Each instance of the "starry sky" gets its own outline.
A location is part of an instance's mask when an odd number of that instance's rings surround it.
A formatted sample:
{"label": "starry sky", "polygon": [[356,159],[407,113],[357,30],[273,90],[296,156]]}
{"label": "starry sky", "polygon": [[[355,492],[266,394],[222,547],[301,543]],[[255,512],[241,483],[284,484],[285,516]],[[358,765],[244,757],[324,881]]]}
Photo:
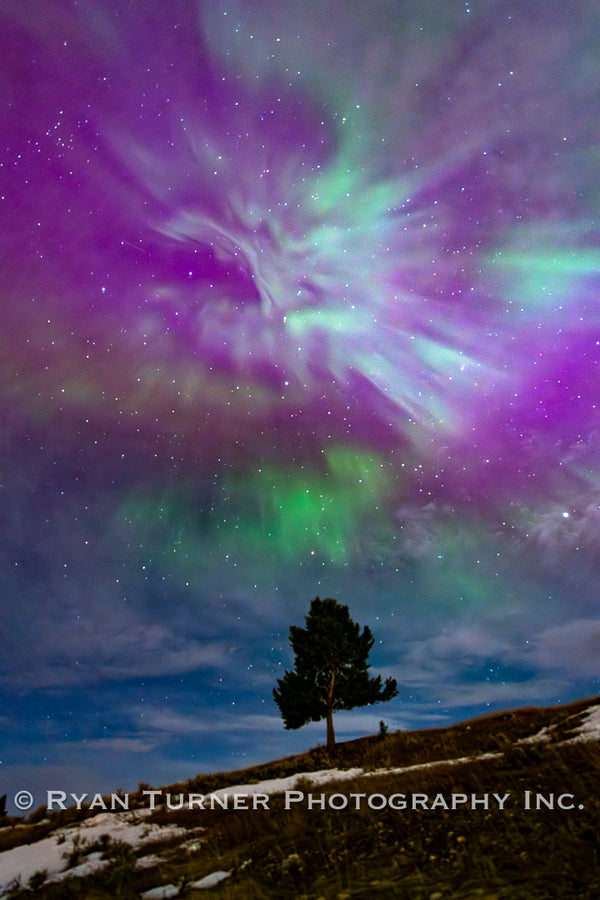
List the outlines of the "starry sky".
{"label": "starry sky", "polygon": [[302,622],[315,595],[335,597],[374,632],[373,671],[398,679],[399,695],[390,703],[337,715],[338,739],[376,732],[381,718],[392,728],[434,727],[497,708],[561,702],[597,693],[600,632],[597,573],[600,550],[600,8],[596,0],[314,0],[1,0],[0,5],[0,412],[0,791],[51,789],[101,791],[162,783],[286,755],[325,741],[324,722],[286,733],[271,695],[277,679],[292,663],[287,629]]}

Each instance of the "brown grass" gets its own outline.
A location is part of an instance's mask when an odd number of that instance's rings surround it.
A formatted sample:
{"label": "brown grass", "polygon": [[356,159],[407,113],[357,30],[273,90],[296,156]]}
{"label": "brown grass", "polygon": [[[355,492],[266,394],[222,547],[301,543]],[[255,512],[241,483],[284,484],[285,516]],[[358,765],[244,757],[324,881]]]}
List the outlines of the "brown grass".
{"label": "brown grass", "polygon": [[[190,853],[177,842],[163,846],[161,870],[135,870],[133,855],[121,846],[109,870],[84,880],[77,879],[19,894],[58,900],[65,897],[134,898],[157,884],[190,882],[219,869],[233,872],[229,879],[211,890],[185,892],[185,896],[230,900],[346,898],[394,897],[421,900],[454,898],[458,900],[538,900],[600,897],[600,871],[597,842],[600,831],[600,746],[596,741],[564,743],[592,701],[582,701],[567,707],[533,708],[484,716],[449,728],[373,736],[339,745],[332,759],[321,749],[236,772],[202,776],[162,789],[171,793],[206,793],[225,786],[324,768],[362,766],[368,770],[469,757],[467,762],[439,765],[402,773],[379,774],[316,788],[306,781],[301,788],[307,795],[396,794],[451,798],[451,794],[511,794],[503,811],[491,799],[488,809],[459,804],[458,808],[372,809],[363,801],[360,809],[309,809],[306,802],[285,810],[283,796],[271,797],[268,810],[157,810],[151,820],[202,829],[199,848]],[[19,830],[21,838],[33,839],[59,823],[55,814],[50,825],[38,823]],[[525,790],[545,798],[555,808],[524,809]],[[553,725],[550,741],[523,745],[518,741]],[[557,808],[560,795],[575,795],[574,809]],[[491,759],[476,759],[482,753],[498,754]]]}

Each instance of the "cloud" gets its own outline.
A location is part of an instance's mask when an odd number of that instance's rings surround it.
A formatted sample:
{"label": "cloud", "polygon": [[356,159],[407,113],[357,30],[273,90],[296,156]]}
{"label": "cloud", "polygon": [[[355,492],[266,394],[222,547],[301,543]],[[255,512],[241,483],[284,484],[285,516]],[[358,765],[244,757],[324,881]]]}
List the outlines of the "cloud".
{"label": "cloud", "polygon": [[106,738],[87,740],[85,742],[85,747],[91,751],[100,751],[107,754],[119,754],[124,753],[145,754],[151,752],[157,748],[157,740],[149,740],[143,737],[131,738],[116,738]]}
{"label": "cloud", "polygon": [[204,641],[197,637],[187,637],[183,631],[169,624],[145,620],[143,610],[122,609],[115,601],[104,606],[91,605],[79,616],[67,616],[61,621],[49,620],[50,609],[40,610],[37,622],[33,624],[33,634],[44,635],[44,640],[31,640],[29,644],[29,666],[12,667],[11,680],[14,687],[22,688],[34,685],[39,688],[90,684],[101,680],[116,681],[141,677],[150,678],[186,674],[197,670],[216,668],[229,669],[238,650],[228,637]]}
{"label": "cloud", "polygon": [[565,623],[542,630],[534,637],[532,651],[536,664],[548,672],[557,670],[562,671],[570,677],[582,678],[587,677],[597,678],[599,673],[600,645],[600,619],[579,618]]}
{"label": "cloud", "polygon": [[[196,714],[186,715],[169,710],[152,707],[148,707],[143,710],[145,727],[173,735],[209,734],[215,732],[248,731],[265,732],[281,730],[283,726],[280,717],[263,714],[236,714],[218,709],[206,710],[199,710]],[[132,713],[139,716],[139,710],[135,709]]]}
{"label": "cloud", "polygon": [[[281,717],[277,715],[246,713],[237,714],[217,709],[207,712],[200,712],[196,715],[185,715],[167,710],[152,708],[144,710],[145,727],[164,734],[184,736],[189,735],[208,735],[212,733],[256,733],[256,735],[278,734],[282,735],[285,731]],[[379,721],[383,718],[391,729],[402,727],[402,716],[397,709],[392,713],[385,704],[380,706],[374,706],[372,711],[360,708],[336,713],[334,717],[334,724],[337,735],[350,735],[354,737],[379,732]],[[310,722],[297,731],[302,734],[324,736],[325,722],[322,720],[317,722]]]}

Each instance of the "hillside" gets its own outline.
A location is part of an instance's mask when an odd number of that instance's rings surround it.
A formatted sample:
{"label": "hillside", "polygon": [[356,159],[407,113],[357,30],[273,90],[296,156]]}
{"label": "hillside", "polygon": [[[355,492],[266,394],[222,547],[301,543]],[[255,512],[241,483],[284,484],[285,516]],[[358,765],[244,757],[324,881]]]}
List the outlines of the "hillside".
{"label": "hillside", "polygon": [[558,707],[518,709],[477,718],[446,728],[372,736],[340,744],[331,759],[323,748],[240,771],[199,776],[187,782],[155,789],[143,784],[134,794],[87,798],[50,812],[41,808],[24,821],[10,820],[0,831],[0,898],[158,898],[162,897],[297,898],[339,900],[377,896],[416,900],[599,897],[600,888],[596,835],[600,832],[600,803],[597,790],[600,772],[600,697]]}

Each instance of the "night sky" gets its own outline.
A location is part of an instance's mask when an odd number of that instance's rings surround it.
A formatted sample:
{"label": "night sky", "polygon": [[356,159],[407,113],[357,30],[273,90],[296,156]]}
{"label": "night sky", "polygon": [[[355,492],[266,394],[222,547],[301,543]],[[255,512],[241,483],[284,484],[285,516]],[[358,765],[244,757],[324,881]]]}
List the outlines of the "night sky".
{"label": "night sky", "polygon": [[598,693],[600,510],[600,10],[597,0],[230,0],[1,0],[0,5],[0,452],[0,792],[51,789],[101,791],[172,782],[203,771],[238,768],[325,743],[324,722],[286,733],[271,691],[292,660],[287,629],[302,622],[315,595],[335,597],[375,634],[373,672],[398,679],[399,695],[390,703],[337,715],[338,739],[377,732],[380,718],[392,729],[442,725],[493,709],[560,702]]}

